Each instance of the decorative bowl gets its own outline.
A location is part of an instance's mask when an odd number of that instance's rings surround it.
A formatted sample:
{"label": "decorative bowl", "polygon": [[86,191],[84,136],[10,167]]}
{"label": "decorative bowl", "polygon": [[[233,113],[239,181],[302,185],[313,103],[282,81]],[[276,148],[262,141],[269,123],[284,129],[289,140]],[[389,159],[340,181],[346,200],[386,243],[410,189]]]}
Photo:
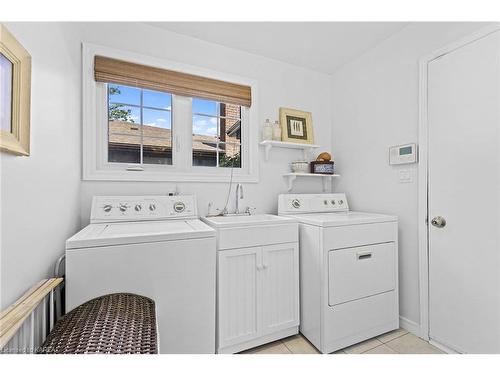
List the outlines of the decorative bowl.
{"label": "decorative bowl", "polygon": [[309,163],[306,161],[295,161],[291,163],[291,168],[293,173],[309,173]]}

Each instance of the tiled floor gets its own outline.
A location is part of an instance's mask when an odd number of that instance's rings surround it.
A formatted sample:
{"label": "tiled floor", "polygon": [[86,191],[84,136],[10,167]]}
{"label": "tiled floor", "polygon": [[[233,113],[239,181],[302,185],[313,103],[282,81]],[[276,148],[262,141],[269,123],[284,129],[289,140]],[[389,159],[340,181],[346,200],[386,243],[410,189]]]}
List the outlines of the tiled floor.
{"label": "tiled floor", "polygon": [[[396,330],[338,351],[332,354],[445,354],[441,350],[403,329]],[[299,334],[242,352],[242,354],[320,354],[309,341]]]}

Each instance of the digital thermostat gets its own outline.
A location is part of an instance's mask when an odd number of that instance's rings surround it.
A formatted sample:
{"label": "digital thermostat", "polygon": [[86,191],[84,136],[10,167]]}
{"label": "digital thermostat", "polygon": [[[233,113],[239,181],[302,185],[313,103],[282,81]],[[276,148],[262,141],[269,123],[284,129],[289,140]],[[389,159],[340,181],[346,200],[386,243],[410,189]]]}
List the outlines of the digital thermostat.
{"label": "digital thermostat", "polygon": [[417,147],[415,143],[408,144],[395,146],[390,147],[389,152],[389,159],[390,165],[406,164],[413,163],[417,162]]}

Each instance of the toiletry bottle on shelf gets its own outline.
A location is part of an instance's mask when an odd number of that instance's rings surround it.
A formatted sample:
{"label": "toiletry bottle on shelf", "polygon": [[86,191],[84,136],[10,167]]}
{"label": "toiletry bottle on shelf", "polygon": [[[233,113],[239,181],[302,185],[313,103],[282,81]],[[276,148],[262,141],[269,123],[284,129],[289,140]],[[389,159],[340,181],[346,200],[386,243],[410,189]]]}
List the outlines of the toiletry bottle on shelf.
{"label": "toiletry bottle on shelf", "polygon": [[272,139],[275,141],[281,141],[281,128],[278,121],[275,121],[274,125],[273,126],[273,132]]}
{"label": "toiletry bottle on shelf", "polygon": [[269,119],[266,119],[265,123],[262,130],[262,140],[272,140],[273,138],[273,128],[271,123],[270,123]]}

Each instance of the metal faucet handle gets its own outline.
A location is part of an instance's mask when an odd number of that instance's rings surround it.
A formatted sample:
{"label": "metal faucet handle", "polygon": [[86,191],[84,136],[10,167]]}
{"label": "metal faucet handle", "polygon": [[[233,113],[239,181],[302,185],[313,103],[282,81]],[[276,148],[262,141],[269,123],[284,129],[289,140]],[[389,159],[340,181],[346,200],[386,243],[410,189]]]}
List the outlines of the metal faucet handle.
{"label": "metal faucet handle", "polygon": [[252,215],[253,213],[256,209],[256,207],[253,207],[247,206],[245,210],[245,214]]}
{"label": "metal faucet handle", "polygon": [[[214,209],[213,204],[213,202],[209,202],[208,205],[208,209],[206,217],[218,216],[225,215],[228,213],[227,208],[223,209],[222,209],[215,207]],[[215,211],[215,213],[211,212],[214,211]]]}

